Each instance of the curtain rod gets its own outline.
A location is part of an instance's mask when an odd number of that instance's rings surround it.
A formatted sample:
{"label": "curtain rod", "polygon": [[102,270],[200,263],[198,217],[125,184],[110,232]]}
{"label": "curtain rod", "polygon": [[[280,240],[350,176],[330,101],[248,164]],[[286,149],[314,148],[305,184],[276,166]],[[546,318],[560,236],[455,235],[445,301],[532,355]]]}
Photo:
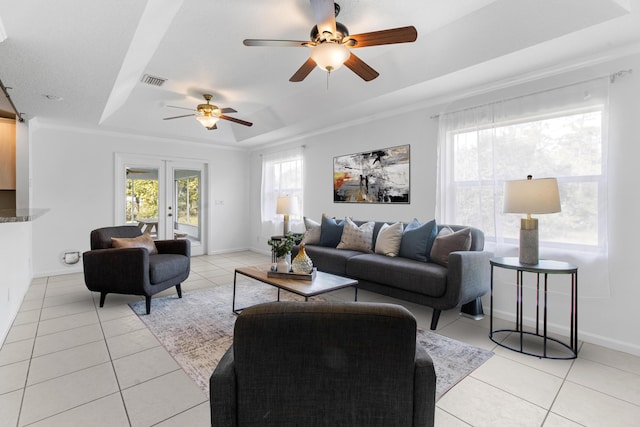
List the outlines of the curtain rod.
{"label": "curtain rod", "polygon": [[11,106],[19,122],[23,122],[24,120],[19,112],[16,107],[7,91],[7,89],[4,85],[0,79],[0,88]]}
{"label": "curtain rod", "polygon": [[[628,69],[626,70],[621,70],[612,74],[601,76],[580,81],[569,84],[526,94],[504,99],[498,101],[494,101],[465,108],[458,110],[451,111],[443,113],[442,114],[446,114],[456,113],[495,104],[502,102],[510,101],[525,97],[561,89],[597,80],[608,77],[611,84],[615,83],[616,79],[632,73],[634,69]],[[436,114],[429,117],[432,119],[440,118],[441,114]]]}

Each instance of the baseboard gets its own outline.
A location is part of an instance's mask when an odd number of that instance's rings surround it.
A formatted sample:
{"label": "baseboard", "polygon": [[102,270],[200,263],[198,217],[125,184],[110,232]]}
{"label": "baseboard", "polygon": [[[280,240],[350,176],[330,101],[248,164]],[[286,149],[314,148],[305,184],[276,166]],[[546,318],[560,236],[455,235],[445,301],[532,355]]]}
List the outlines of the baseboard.
{"label": "baseboard", "polygon": [[82,265],[76,265],[76,266],[64,268],[64,269],[35,272],[33,277],[38,278],[50,276],[56,276],[75,273],[82,273],[83,269]]}
{"label": "baseboard", "polygon": [[[578,330],[578,340],[592,344],[635,355],[640,356],[640,346],[617,340],[608,337]],[[547,323],[548,333],[564,335],[568,337],[571,334],[568,326],[551,323]],[[493,313],[495,318],[508,321],[514,321],[515,317],[515,313],[493,309]],[[523,320],[524,325],[530,327],[535,327],[535,318],[529,317],[524,317]]]}

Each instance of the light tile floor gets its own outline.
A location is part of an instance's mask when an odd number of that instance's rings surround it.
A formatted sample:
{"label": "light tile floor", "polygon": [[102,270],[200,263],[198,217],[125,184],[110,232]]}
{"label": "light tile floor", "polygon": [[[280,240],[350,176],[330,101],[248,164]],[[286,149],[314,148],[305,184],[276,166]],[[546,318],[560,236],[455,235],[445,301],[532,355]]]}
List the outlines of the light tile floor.
{"label": "light tile floor", "polygon": [[[81,273],[35,279],[30,287],[12,327],[0,351],[0,426],[206,426],[210,425],[208,398],[176,363],[126,304],[140,298],[131,296],[109,295],[104,308],[98,308],[98,296],[86,290]],[[546,360],[519,354],[495,345],[488,337],[488,318],[476,322],[459,316],[455,309],[441,315],[438,333],[493,351],[496,355],[449,391],[437,403],[436,426],[640,426],[640,358],[587,343],[582,343],[578,359],[572,361]],[[182,287],[186,298],[192,290],[213,286],[231,286],[234,267],[269,262],[269,257],[252,251],[192,258],[192,274]],[[360,290],[358,300],[401,303],[414,313],[421,328],[429,329],[431,309]],[[332,298],[352,300],[352,290],[330,294]]]}

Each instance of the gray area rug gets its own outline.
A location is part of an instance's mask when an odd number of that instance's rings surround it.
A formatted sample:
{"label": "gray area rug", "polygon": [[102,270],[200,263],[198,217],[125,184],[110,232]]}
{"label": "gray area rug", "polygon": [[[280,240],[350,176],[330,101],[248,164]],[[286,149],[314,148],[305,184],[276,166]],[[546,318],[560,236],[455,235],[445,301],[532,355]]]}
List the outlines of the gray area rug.
{"label": "gray area rug", "polygon": [[[232,285],[220,285],[215,287],[186,292],[183,289],[183,299],[178,299],[177,295],[153,298],[151,314],[146,316],[144,301],[129,304],[134,311],[179,364],[202,389],[208,396],[209,378],[220,359],[232,343],[234,324],[237,316],[231,311],[233,292]],[[437,377],[436,400],[452,387],[491,357],[493,353],[428,331],[418,330],[417,339],[426,349],[433,360]],[[244,307],[262,302],[274,301],[277,297],[277,290],[270,286],[254,282],[242,282],[238,281],[236,307]],[[303,300],[298,296],[282,291],[280,300]],[[323,300],[317,296],[311,300]]]}

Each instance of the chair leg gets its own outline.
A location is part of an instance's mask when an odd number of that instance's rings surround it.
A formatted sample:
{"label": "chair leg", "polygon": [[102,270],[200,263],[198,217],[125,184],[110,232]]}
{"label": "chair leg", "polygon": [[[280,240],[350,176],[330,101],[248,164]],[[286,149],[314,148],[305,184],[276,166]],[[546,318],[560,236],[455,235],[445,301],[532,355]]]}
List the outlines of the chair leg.
{"label": "chair leg", "polygon": [[150,314],[151,308],[151,296],[145,296],[146,302],[146,314]]}
{"label": "chair leg", "polygon": [[437,325],[441,312],[442,311],[438,309],[434,309],[433,311],[430,329],[432,330],[436,330]]}
{"label": "chair leg", "polygon": [[177,293],[179,298],[182,298],[182,295],[181,284],[180,284],[176,285],[176,287]]}
{"label": "chair leg", "polygon": [[101,292],[100,297],[100,302],[99,306],[102,307],[104,306],[105,299],[107,294],[106,292]]}

